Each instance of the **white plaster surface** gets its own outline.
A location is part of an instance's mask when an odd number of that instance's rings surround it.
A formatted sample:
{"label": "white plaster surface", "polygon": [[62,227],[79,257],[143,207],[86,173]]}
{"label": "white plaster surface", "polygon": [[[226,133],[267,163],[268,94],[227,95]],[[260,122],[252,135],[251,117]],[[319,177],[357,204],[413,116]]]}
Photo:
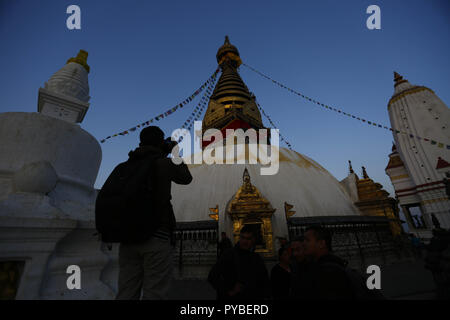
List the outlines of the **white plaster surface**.
{"label": "white plaster surface", "polygon": [[[52,200],[54,205],[76,219],[89,220],[93,218],[91,210],[94,203],[96,194],[93,188],[101,161],[101,149],[97,140],[77,125],[37,113],[10,112],[0,114],[0,200],[15,191],[29,191],[47,193]],[[57,178],[55,185],[55,173]]]}

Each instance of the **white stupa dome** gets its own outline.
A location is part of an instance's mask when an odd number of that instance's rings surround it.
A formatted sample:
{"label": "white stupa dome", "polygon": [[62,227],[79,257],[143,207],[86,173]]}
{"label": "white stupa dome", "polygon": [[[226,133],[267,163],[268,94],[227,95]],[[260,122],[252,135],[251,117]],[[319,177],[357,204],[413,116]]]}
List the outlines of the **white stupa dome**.
{"label": "white stupa dome", "polygon": [[238,190],[243,182],[243,173],[246,167],[250,176],[251,182],[271,204],[275,210],[274,217],[274,232],[280,234],[286,234],[286,221],[284,209],[284,202],[295,206],[291,209],[297,211],[293,217],[333,216],[356,215],[361,214],[337,179],[315,161],[294,151],[283,148],[279,148],[279,171],[273,175],[261,175],[260,168],[268,166],[259,164],[192,164],[188,166],[193,177],[193,181],[187,186],[173,184],[172,193],[172,203],[177,221],[182,222],[211,220],[209,208],[219,207],[219,223],[224,229],[228,228],[226,213],[227,204]]}

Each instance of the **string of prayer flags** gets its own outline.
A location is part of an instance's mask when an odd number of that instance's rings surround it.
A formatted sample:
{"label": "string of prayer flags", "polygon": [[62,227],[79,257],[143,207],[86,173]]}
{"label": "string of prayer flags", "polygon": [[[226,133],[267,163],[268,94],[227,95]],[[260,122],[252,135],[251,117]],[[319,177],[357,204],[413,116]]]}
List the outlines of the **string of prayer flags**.
{"label": "string of prayer flags", "polygon": [[241,64],[254,72],[276,84],[282,88],[287,90],[295,94],[308,101],[312,102],[317,105],[344,115],[372,126],[388,130],[396,134],[403,134],[413,139],[422,140],[426,141],[431,143],[431,145],[435,145],[440,148],[444,148],[450,150],[450,145],[435,141],[435,140],[428,139],[406,132],[391,128],[387,126],[379,124],[373,121],[369,121],[338,109],[322,103],[311,98],[284,85],[259,71],[244,63]]}
{"label": "string of prayer flags", "polygon": [[139,124],[127,130],[108,136],[99,142],[103,143],[107,140],[120,135],[123,136],[135,131],[138,128],[144,127],[149,125],[155,121],[158,121],[172,114],[179,109],[183,107],[190,102],[197,96],[206,88],[210,89],[211,83],[215,83],[218,74],[221,69],[217,68],[211,77],[206,81],[192,94],[180,103],[171,108],[164,113],[160,114],[153,118]]}
{"label": "string of prayer flags", "polygon": [[[266,113],[262,108],[259,103],[255,100],[257,106],[263,114],[266,117],[273,128],[277,128],[274,124],[271,118]],[[292,145],[284,138],[280,132],[279,131],[279,136],[282,141],[287,145],[290,150],[294,150],[292,148]]]}
{"label": "string of prayer flags", "polygon": [[[202,114],[208,103],[217,79],[217,74],[213,75],[212,80],[208,84],[208,86],[203,96],[197,105],[194,109],[191,114],[183,124],[180,128],[189,130],[193,127],[194,122],[198,120]],[[183,137],[179,137],[179,135],[175,134],[173,138],[179,142],[181,142]]]}

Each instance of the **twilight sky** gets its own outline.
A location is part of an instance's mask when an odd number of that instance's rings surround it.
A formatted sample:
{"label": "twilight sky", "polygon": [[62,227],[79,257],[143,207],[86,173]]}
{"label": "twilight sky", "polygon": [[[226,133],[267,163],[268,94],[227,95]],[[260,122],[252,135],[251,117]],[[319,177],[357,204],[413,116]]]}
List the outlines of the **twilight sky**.
{"label": "twilight sky", "polygon": [[[42,1],[0,0],[0,50],[1,89],[0,112],[37,112],[37,90],[81,48],[89,52],[90,108],[81,126],[99,140],[153,118],[184,100],[210,76],[217,66],[215,55],[227,35],[239,51],[244,62],[290,87],[321,102],[390,127],[387,104],[393,92],[393,70],[397,71],[412,83],[429,87],[448,105],[450,101],[450,2],[445,0],[371,1],[360,0],[330,1],[321,0],[309,1],[210,1],[142,1],[132,0],[98,1]],[[242,66],[239,73],[257,99],[295,150],[317,161],[340,181],[348,174],[347,160],[352,160],[353,168],[361,176],[361,165],[365,166],[370,177],[381,184],[393,195],[393,188],[384,170],[387,164],[393,138],[389,131],[371,126],[316,106],[277,86]],[[99,189],[114,166],[127,159],[127,152],[138,144],[138,137],[136,133],[111,139],[102,145],[103,159],[95,186]],[[183,123],[196,105],[192,103],[156,123],[168,134]],[[66,7],[76,3],[81,9],[81,30],[68,30],[66,26]],[[381,7],[381,30],[368,30],[366,9],[371,3]]]}

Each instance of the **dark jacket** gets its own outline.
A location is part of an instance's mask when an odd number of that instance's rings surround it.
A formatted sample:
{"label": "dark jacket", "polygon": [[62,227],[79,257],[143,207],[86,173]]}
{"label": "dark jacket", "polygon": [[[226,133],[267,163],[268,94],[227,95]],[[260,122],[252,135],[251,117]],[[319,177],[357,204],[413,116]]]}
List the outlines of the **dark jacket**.
{"label": "dark jacket", "polygon": [[280,264],[276,264],[271,271],[270,279],[272,292],[272,297],[276,300],[282,300],[290,298],[291,286],[291,273],[280,266]]}
{"label": "dark jacket", "polygon": [[[217,298],[220,300],[238,300],[261,299],[269,298],[270,294],[270,287],[268,273],[263,260],[257,253],[250,251],[240,249],[238,242],[234,247],[227,250],[222,254],[217,262],[213,267],[209,273],[208,280],[217,292]],[[234,296],[230,297],[228,293],[238,281],[245,287],[242,291]]]}
{"label": "dark jacket", "polygon": [[148,178],[148,188],[152,196],[153,208],[156,219],[155,223],[158,225],[158,229],[170,232],[175,230],[176,222],[171,202],[171,182],[179,184],[186,185],[192,181],[192,177],[186,164],[175,165],[169,157],[158,148],[151,146],[141,146],[129,153],[130,160],[155,159]]}
{"label": "dark jacket", "polygon": [[219,252],[219,256],[223,254],[222,253],[229,249],[233,247],[231,240],[228,238],[223,238],[225,239],[221,239],[218,245]]}
{"label": "dark jacket", "polygon": [[310,291],[312,287],[313,279],[311,273],[311,263],[304,261],[300,263],[295,261],[291,262],[291,284],[290,297],[293,299],[307,299]]}
{"label": "dark jacket", "polygon": [[328,300],[351,299],[355,299],[351,283],[346,274],[345,269],[347,262],[336,256],[331,254],[327,254],[319,258],[316,262],[312,262],[308,269],[309,269],[308,273],[312,278],[310,289],[306,288],[307,292],[306,294],[308,299],[324,299]]}

